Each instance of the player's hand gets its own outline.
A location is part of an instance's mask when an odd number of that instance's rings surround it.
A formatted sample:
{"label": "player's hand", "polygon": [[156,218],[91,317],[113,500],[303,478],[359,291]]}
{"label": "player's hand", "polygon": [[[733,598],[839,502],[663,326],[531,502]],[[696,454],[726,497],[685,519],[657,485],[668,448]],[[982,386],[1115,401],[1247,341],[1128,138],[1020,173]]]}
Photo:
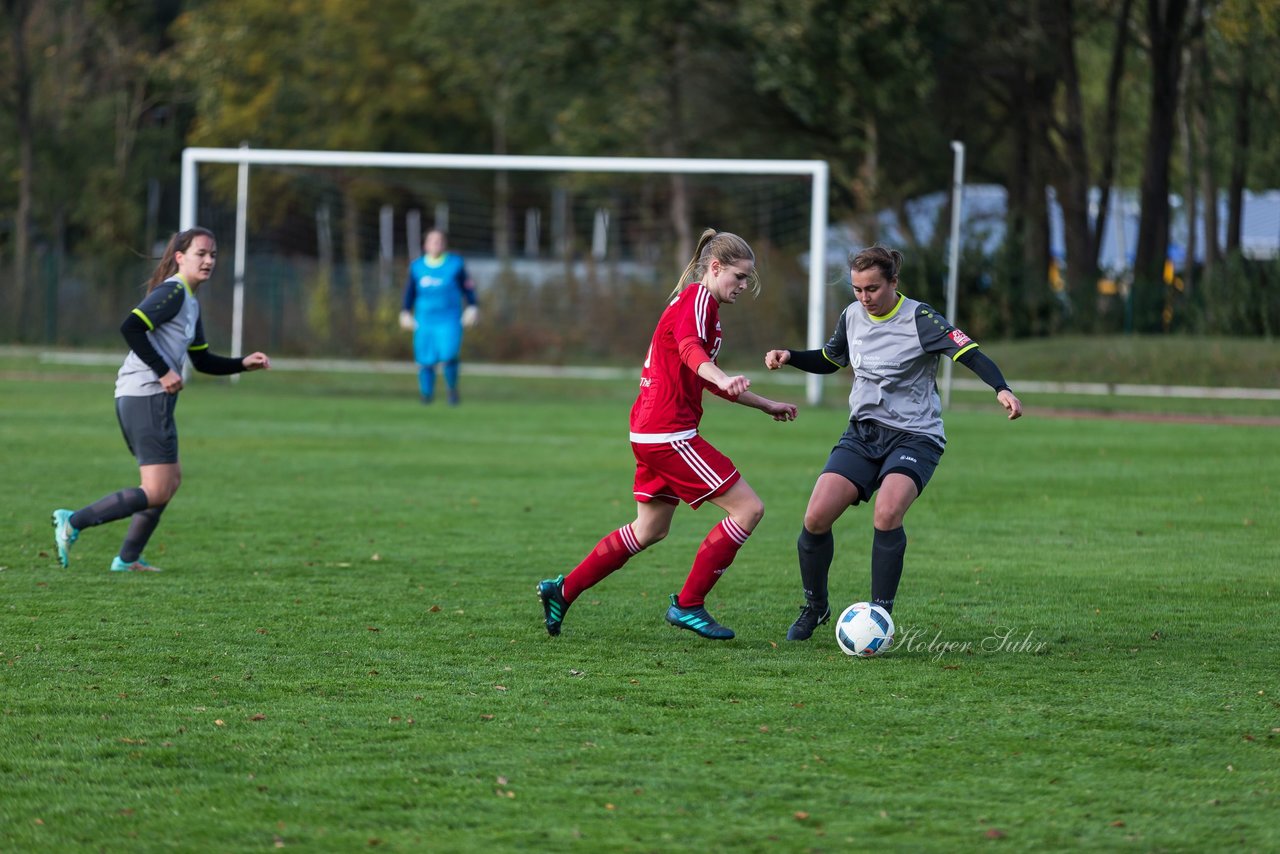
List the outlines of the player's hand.
{"label": "player's hand", "polygon": [[270,368],[270,361],[268,356],[261,352],[255,352],[242,358],[242,363],[246,371],[266,370]]}
{"label": "player's hand", "polygon": [[798,417],[798,409],[796,405],[792,404],[774,401],[770,401],[770,405],[766,408],[766,412],[773,416],[774,420],[782,422],[793,421]]}
{"label": "player's hand", "polygon": [[765,366],[770,370],[776,370],[789,362],[791,354],[789,350],[783,349],[769,350],[765,355]]}
{"label": "player's hand", "polygon": [[475,325],[478,319],[478,308],[474,305],[468,305],[463,310],[461,318],[461,322],[464,328],[469,328]]}
{"label": "player's hand", "polygon": [[169,370],[165,375],[159,377],[159,381],[164,391],[170,394],[175,394],[182,390],[183,384],[181,375],[173,370]]}
{"label": "player's hand", "polygon": [[417,323],[413,316],[410,312],[402,310],[399,315],[399,325],[402,330],[409,331],[414,331],[417,327]]}
{"label": "player's hand", "polygon": [[1023,408],[1019,399],[1009,389],[1003,389],[997,394],[997,398],[1008,414],[1008,420],[1014,420],[1022,416],[1023,412]]}
{"label": "player's hand", "polygon": [[750,381],[747,377],[740,375],[726,376],[717,383],[718,387],[729,396],[735,398],[739,396],[750,388]]}

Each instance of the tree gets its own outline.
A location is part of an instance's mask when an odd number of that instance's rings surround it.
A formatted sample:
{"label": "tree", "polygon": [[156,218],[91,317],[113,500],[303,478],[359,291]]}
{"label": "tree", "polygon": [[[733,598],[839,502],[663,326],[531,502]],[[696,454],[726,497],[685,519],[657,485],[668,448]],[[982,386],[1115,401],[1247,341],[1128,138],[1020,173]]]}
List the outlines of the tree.
{"label": "tree", "polygon": [[1077,33],[1077,17],[1073,0],[1054,0],[1045,11],[1049,41],[1056,54],[1055,63],[1061,71],[1059,78],[1062,87],[1061,112],[1051,121],[1057,152],[1052,179],[1063,216],[1067,289],[1080,324],[1088,328],[1092,323],[1093,307],[1096,303],[1097,247],[1090,223],[1089,197],[1091,174],[1085,132],[1085,115],[1076,47]]}
{"label": "tree", "polygon": [[1162,328],[1165,284],[1163,274],[1168,253],[1170,230],[1170,166],[1176,135],[1176,121],[1183,51],[1189,35],[1185,27],[1188,9],[1187,0],[1147,0],[1146,32],[1150,72],[1149,109],[1141,193],[1141,214],[1135,258],[1134,309],[1135,327],[1141,331],[1157,331]]}
{"label": "tree", "polygon": [[18,190],[14,224],[13,298],[12,315],[15,335],[21,336],[25,332],[31,286],[28,273],[28,264],[34,173],[34,126],[32,114],[32,92],[33,86],[28,48],[27,26],[32,12],[33,0],[4,0],[3,6],[8,30],[12,66],[9,70],[10,84],[6,103],[12,112],[18,147]]}
{"label": "tree", "polygon": [[975,147],[981,152],[974,169],[1001,182],[1009,190],[1005,235],[998,272],[998,293],[1005,330],[1010,334],[1043,334],[1051,329],[1048,277],[1051,262],[1047,189],[1052,183],[1057,156],[1052,141],[1063,51],[1051,41],[1042,2],[1009,5],[987,0],[977,6],[954,9],[946,30],[950,40],[940,52],[938,75],[941,94],[949,110],[962,116],[967,126],[986,128],[986,138]]}
{"label": "tree", "polygon": [[1221,69],[1230,108],[1231,139],[1224,147],[1230,151],[1228,187],[1228,221],[1226,231],[1226,252],[1239,252],[1243,214],[1243,196],[1249,175],[1255,125],[1269,113],[1271,121],[1265,125],[1272,139],[1277,129],[1276,79],[1280,72],[1280,2],[1269,0],[1262,2],[1245,2],[1241,0],[1224,0],[1215,21],[1218,34],[1229,50]]}
{"label": "tree", "polygon": [[[475,104],[489,126],[489,152],[500,155],[516,150],[527,151],[546,140],[548,120],[546,101],[540,97],[569,59],[564,48],[573,38],[562,30],[562,6],[550,0],[441,0],[419,7],[409,26],[415,35],[410,41],[413,60],[437,74],[441,89]],[[511,251],[512,229],[509,174],[502,171],[495,173],[494,248],[496,256],[507,259]],[[483,28],[474,26],[477,19],[488,22]]]}
{"label": "tree", "polygon": [[[176,71],[193,92],[195,116],[188,135],[189,144],[233,147],[245,141],[256,147],[343,150],[425,150],[454,148],[457,140],[474,137],[473,111],[459,99],[447,97],[413,54],[405,22],[413,18],[414,3],[397,0],[371,5],[312,1],[284,4],[263,0],[214,0],[182,15],[173,28],[178,44]],[[336,174],[342,197],[342,250],[353,291],[360,287],[359,217],[370,190],[356,174]],[[228,172],[210,185],[230,198],[233,176]],[[267,179],[258,189],[269,201],[275,188]]]}
{"label": "tree", "polygon": [[[1121,98],[1121,85],[1125,76],[1126,59],[1130,42],[1129,34],[1131,26],[1133,0],[1121,0],[1115,16],[1115,23],[1103,105],[1103,116],[1099,142],[1102,164],[1097,179],[1099,198],[1097,215],[1095,219],[1093,244],[1095,253],[1100,252],[1108,225],[1111,193],[1117,170],[1116,157],[1118,145]],[[1095,254],[1095,266],[1099,260]]]}
{"label": "tree", "polygon": [[[5,0],[5,22],[9,27],[11,65],[0,64],[13,96],[20,190],[16,208],[15,249],[20,271],[15,277],[13,316],[22,337],[35,338],[43,308],[45,338],[53,339],[69,241],[72,234],[91,263],[82,265],[79,278],[90,286],[90,296],[109,293],[124,271],[137,269],[139,256],[151,247],[142,247],[138,228],[143,218],[144,170],[156,169],[158,150],[173,147],[163,128],[160,107],[168,94],[153,72],[156,57],[163,54],[164,6],[135,0],[84,0],[72,3]],[[80,305],[91,313],[96,306],[81,299]],[[43,290],[46,298],[42,307],[36,296]]]}
{"label": "tree", "polygon": [[907,199],[946,184],[950,162],[949,141],[972,129],[965,123],[939,123],[934,116],[935,81],[933,48],[947,28],[943,4],[902,0],[842,2],[835,0],[748,0],[740,12],[759,92],[774,96],[809,149],[832,164],[833,208],[852,213],[861,225],[865,242],[878,239],[875,214],[884,207],[894,208]]}

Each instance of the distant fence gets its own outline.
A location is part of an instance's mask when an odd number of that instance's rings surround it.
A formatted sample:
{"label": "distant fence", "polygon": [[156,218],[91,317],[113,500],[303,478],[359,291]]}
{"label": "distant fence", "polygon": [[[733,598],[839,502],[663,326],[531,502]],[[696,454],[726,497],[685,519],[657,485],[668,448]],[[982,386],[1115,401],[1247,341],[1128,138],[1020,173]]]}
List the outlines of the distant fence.
{"label": "distant fence", "polygon": [[[1280,401],[1280,389],[1112,383],[1054,382],[1026,380],[1010,380],[1010,385],[1023,393],[1097,396]],[[461,369],[467,375],[521,378],[556,378],[610,381],[638,377],[640,369],[590,366],[560,366],[464,362]],[[417,366],[410,361],[315,359],[272,359],[272,370],[306,372],[416,374]],[[124,352],[49,351],[19,347],[0,347],[0,356],[37,354],[40,363],[67,365],[102,365],[119,364]],[[787,385],[805,385],[806,375],[793,371],[770,376],[769,381]],[[989,388],[979,380],[957,378],[952,381],[953,389],[964,391],[983,391]]]}

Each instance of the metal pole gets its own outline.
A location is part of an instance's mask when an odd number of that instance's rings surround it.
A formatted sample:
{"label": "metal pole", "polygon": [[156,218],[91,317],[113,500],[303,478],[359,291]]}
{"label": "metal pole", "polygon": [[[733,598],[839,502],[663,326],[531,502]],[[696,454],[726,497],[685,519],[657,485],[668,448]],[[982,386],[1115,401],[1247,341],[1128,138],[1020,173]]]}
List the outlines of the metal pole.
{"label": "metal pole", "polygon": [[196,211],[196,200],[198,175],[197,166],[197,152],[189,148],[183,151],[181,167],[182,177],[180,187],[179,231],[183,231],[195,225]]}
{"label": "metal pole", "polygon": [[[249,162],[245,159],[240,161],[238,168],[237,201],[236,223],[231,353],[235,356],[242,356],[244,293],[244,284],[246,257],[248,186]],[[240,374],[232,374],[231,379],[232,383],[238,382]],[[240,147],[243,151],[248,149],[248,142],[242,142]]]}
{"label": "metal pole", "polygon": [[[826,245],[828,210],[828,190],[829,170],[826,161],[819,161],[814,168],[811,202],[809,285],[809,309],[807,335],[807,349],[817,349],[823,345],[825,330]],[[813,406],[821,401],[823,375],[810,374],[806,376],[807,400]]]}
{"label": "metal pole", "polygon": [[[958,270],[960,241],[960,225],[962,212],[965,145],[958,141],[950,142],[954,155],[954,172],[953,176],[949,266],[946,294],[946,317],[951,323],[956,323]],[[951,359],[945,359],[943,366],[942,406],[947,409],[950,405],[953,365]]]}

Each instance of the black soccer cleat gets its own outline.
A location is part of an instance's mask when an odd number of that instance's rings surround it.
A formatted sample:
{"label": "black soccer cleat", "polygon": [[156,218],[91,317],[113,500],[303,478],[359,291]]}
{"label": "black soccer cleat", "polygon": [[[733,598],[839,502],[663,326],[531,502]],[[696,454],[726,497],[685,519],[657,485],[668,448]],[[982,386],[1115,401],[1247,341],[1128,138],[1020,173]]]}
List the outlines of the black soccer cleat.
{"label": "black soccer cleat", "polygon": [[820,607],[807,603],[801,607],[799,615],[788,631],[787,640],[797,641],[809,639],[818,626],[828,622],[831,613],[828,605]]}

